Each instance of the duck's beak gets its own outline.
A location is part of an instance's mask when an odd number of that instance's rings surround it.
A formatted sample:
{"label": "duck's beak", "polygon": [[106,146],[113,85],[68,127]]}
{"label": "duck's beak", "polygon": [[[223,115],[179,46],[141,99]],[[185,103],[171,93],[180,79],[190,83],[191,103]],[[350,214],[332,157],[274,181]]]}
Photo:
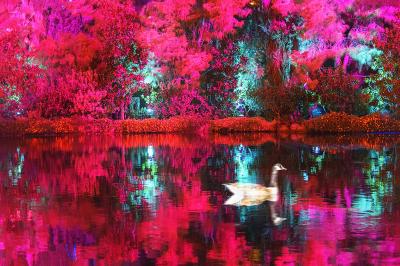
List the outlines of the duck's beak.
{"label": "duck's beak", "polygon": [[281,170],[288,170],[286,168],[282,166]]}

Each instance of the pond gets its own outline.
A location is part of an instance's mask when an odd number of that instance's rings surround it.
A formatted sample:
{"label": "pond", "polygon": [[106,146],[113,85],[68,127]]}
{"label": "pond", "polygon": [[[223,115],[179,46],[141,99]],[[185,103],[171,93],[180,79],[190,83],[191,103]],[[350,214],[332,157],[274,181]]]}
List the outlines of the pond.
{"label": "pond", "polygon": [[[400,141],[398,136],[312,137],[294,136],[280,139],[266,134],[251,135],[213,136],[207,138],[173,135],[142,135],[121,137],[107,136],[86,136],[0,140],[0,265],[221,265],[335,265],[400,264],[400,193],[398,148]],[[268,184],[272,166],[279,161],[288,169],[278,174],[279,199],[275,202],[267,201],[251,206],[229,206],[223,204],[231,195],[222,184],[233,182]],[[286,219],[276,225],[273,221],[273,214]]]}

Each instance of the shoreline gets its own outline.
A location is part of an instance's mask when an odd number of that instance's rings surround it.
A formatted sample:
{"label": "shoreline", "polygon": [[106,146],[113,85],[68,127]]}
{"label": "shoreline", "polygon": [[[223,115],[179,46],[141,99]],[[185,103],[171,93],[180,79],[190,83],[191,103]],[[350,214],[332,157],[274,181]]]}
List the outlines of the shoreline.
{"label": "shoreline", "polygon": [[374,114],[362,117],[353,116],[342,113],[330,113],[320,117],[304,121],[301,123],[295,123],[268,121],[260,117],[234,117],[211,120],[190,116],[180,116],[167,119],[156,119],[152,118],[141,120],[130,119],[124,120],[98,119],[77,118],[43,119],[35,119],[21,118],[13,120],[0,120],[0,137],[22,137],[26,136],[39,137],[61,136],[65,135],[110,134],[120,134],[124,135],[137,134],[172,133],[188,133],[200,135],[206,135],[210,133],[222,134],[271,133],[282,135],[294,134],[319,135],[350,134],[400,134],[400,121]]}
{"label": "shoreline", "polygon": [[83,143],[92,141],[96,142],[99,148],[114,146],[119,146],[127,148],[133,147],[162,146],[169,146],[183,148],[203,148],[210,145],[217,145],[236,146],[240,145],[249,146],[258,146],[270,143],[277,145],[305,145],[309,147],[316,147],[320,150],[324,150],[330,153],[336,153],[342,150],[355,149],[362,148],[380,150],[388,146],[400,144],[400,135],[384,134],[341,134],[319,135],[303,134],[279,135],[272,133],[245,133],[223,134],[214,133],[207,136],[202,136],[190,134],[164,133],[155,133],[151,134],[146,134],[124,135],[120,134],[109,137],[100,134],[96,135],[61,135],[50,137],[30,137],[0,138],[1,144],[6,146],[16,142],[19,145],[32,145],[50,150],[57,147],[69,150],[73,147],[82,146]]}

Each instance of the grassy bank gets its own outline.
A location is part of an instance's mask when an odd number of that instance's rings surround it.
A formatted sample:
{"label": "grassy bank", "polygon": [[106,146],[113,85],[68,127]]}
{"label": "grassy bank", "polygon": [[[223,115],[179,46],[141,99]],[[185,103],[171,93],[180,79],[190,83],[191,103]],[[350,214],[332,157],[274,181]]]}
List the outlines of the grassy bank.
{"label": "grassy bank", "polygon": [[131,134],[154,133],[166,133],[193,132],[203,128],[207,121],[193,117],[175,117],[163,120],[156,119],[134,120],[129,120],[93,119],[71,118],[65,118],[53,120],[41,119],[27,119],[23,118],[14,120],[0,120],[0,136],[50,136],[70,134]]}
{"label": "grassy bank", "polygon": [[400,121],[395,120],[378,115],[373,115],[361,117],[353,116],[341,113],[330,113],[319,118],[308,120],[300,124],[295,124],[277,123],[275,120],[270,122],[260,117],[246,118],[248,117],[236,117],[213,120],[207,120],[196,117],[188,117],[181,116],[163,120],[157,119],[131,120],[122,120],[98,119],[66,118],[53,120],[37,119],[36,120],[23,118],[12,120],[0,120],[0,136],[49,136],[71,134],[133,134],[156,133],[173,133],[194,132],[204,134],[211,132],[223,134],[234,133],[267,132],[283,134],[322,133],[339,133],[400,132]]}

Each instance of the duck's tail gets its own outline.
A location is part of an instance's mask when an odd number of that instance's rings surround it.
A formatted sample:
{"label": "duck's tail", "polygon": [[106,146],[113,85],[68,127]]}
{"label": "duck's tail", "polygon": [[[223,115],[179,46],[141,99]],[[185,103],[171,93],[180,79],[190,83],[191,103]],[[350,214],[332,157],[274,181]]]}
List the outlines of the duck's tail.
{"label": "duck's tail", "polygon": [[223,186],[224,186],[233,194],[242,194],[242,192],[236,187],[231,184],[223,184]]}
{"label": "duck's tail", "polygon": [[234,194],[224,202],[224,205],[238,205],[241,201],[243,199],[243,195],[239,194]]}
{"label": "duck's tail", "polygon": [[236,187],[229,184],[223,184],[233,195],[225,201],[224,205],[235,205],[239,203],[244,197],[244,196],[243,192],[236,188]]}

